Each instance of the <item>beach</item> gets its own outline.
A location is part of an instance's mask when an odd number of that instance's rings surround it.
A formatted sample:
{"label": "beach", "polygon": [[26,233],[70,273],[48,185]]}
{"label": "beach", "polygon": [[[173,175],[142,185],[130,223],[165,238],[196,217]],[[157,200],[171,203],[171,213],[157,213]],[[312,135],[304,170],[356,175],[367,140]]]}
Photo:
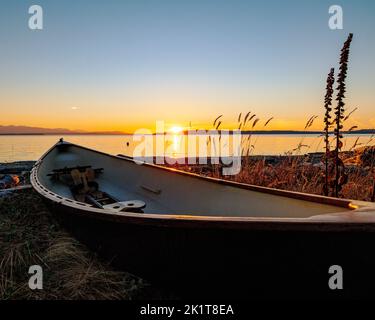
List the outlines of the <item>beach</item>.
{"label": "beach", "polygon": [[[59,221],[46,206],[40,197],[31,189],[8,192],[4,195],[0,190],[0,205],[1,209],[0,220],[0,266],[2,271],[0,275],[0,300],[126,300],[143,299],[147,300],[176,298],[177,296],[167,291],[151,285],[136,275],[114,269],[108,262],[100,259],[97,255],[75,239],[66,231]],[[31,265],[41,265],[44,270],[43,290],[30,290],[28,280],[30,276],[28,270]]]}

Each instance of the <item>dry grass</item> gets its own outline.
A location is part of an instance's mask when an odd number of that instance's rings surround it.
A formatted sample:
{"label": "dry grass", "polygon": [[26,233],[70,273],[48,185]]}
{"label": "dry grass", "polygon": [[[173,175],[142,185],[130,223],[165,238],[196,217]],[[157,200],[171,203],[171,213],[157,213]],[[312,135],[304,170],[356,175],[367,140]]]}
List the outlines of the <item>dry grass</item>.
{"label": "dry grass", "polygon": [[[323,195],[324,191],[325,179],[324,168],[322,164],[313,164],[308,161],[306,157],[283,157],[275,164],[270,164],[264,160],[247,160],[240,174],[232,178],[234,181],[293,191]],[[342,198],[354,199],[358,200],[371,201],[373,178],[372,171],[370,167],[353,166],[347,169],[349,178],[348,183],[344,185],[341,194]]]}
{"label": "dry grass", "polygon": [[[238,129],[247,132],[241,138],[241,150],[242,160],[240,173],[234,176],[221,176],[222,165],[215,164],[209,165],[188,165],[180,164],[168,165],[180,170],[196,173],[201,175],[230,180],[243,183],[300,192],[322,195],[337,196],[337,183],[333,166],[326,163],[326,159],[322,153],[318,162],[310,160],[310,156],[304,154],[303,148],[311,148],[305,144],[303,136],[296,148],[286,152],[284,156],[276,156],[270,157],[254,156],[259,135],[252,134],[255,126],[263,121],[249,111],[243,118],[241,112],[237,119]],[[342,163],[342,176],[345,176],[345,181],[341,183],[339,197],[356,200],[369,201],[375,201],[375,147],[372,143],[374,139],[372,135],[366,144],[358,143],[359,137],[349,151],[338,152],[337,156]],[[331,108],[330,109],[333,81],[333,68],[328,80],[328,92],[326,97],[325,136],[317,138],[326,142],[326,154],[329,154],[329,144],[334,142],[329,140],[329,129],[332,124],[329,120]],[[308,120],[304,128],[307,133],[319,116],[313,115]],[[218,129],[223,122],[223,115],[219,115],[213,123],[213,128]],[[345,122],[358,108],[354,108],[346,117],[340,118],[340,131],[342,128],[341,121]],[[272,117],[263,122],[263,130],[274,118]],[[347,140],[343,139],[344,145]],[[348,130],[353,131],[353,127]]]}
{"label": "dry grass", "polygon": [[[241,172],[234,176],[223,176],[219,173],[223,172],[220,165],[174,165],[175,168],[204,175],[218,178],[227,179],[238,182],[286,190],[302,192],[323,195],[325,182],[325,169],[323,155],[320,161],[313,161],[308,155],[288,155],[276,157],[246,156],[242,158]],[[373,196],[373,187],[375,176],[375,147],[363,147],[350,152],[343,152],[341,156],[346,164],[346,168],[348,176],[348,182],[342,187],[341,197],[351,199],[366,201],[371,201]]]}
{"label": "dry grass", "polygon": [[[97,257],[64,231],[60,227],[35,193],[28,191],[9,197],[0,200],[0,300],[6,299],[131,299],[142,295],[147,286],[141,279],[127,273],[112,270],[110,266],[99,261]],[[39,265],[43,267],[43,290],[29,290],[28,283],[29,277],[28,270],[31,265]]]}

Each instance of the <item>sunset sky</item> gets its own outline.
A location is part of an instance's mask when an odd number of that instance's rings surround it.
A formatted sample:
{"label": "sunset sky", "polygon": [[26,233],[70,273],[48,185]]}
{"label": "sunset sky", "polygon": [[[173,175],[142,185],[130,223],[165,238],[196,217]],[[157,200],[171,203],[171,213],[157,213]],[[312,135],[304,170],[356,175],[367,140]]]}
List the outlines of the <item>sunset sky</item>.
{"label": "sunset sky", "polygon": [[[118,130],[130,132],[139,128],[153,128],[156,120],[164,120],[168,125],[186,127],[190,121],[195,128],[209,127],[215,117],[224,113],[223,122],[227,127],[233,126],[240,112],[254,111],[263,122],[271,116],[275,118],[267,129],[302,129],[309,116],[320,115],[312,129],[321,129],[326,77],[330,67],[337,67],[340,50],[349,32],[354,33],[349,64],[347,102],[348,109],[359,107],[349,124],[365,128],[375,128],[375,1],[326,1],[174,0],[44,1],[2,0],[0,14],[0,125],[20,125],[88,130]],[[34,32],[28,28],[28,7],[33,4],[42,5],[44,12],[44,30]],[[340,4],[344,11],[344,30],[329,30],[328,25],[328,7],[333,4]]]}

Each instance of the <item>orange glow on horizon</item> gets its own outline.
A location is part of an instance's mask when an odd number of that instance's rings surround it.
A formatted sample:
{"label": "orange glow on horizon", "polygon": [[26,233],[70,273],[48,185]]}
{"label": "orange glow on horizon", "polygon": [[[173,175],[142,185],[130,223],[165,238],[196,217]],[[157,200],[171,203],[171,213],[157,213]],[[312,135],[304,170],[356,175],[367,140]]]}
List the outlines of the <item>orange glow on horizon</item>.
{"label": "orange glow on horizon", "polygon": [[[138,114],[128,112],[116,107],[108,108],[106,113],[105,108],[96,105],[91,108],[77,104],[69,108],[60,106],[55,108],[28,108],[22,112],[16,110],[16,106],[9,104],[7,108],[3,108],[0,125],[7,126],[11,125],[20,126],[36,127],[50,129],[60,128],[74,131],[93,132],[115,132],[132,133],[142,128],[156,132],[156,121],[164,120],[166,132],[177,133],[188,129],[195,130],[204,130],[213,129],[212,123],[215,118],[207,109],[205,114],[197,113],[194,108],[182,107],[173,111],[153,113],[149,111]],[[303,131],[308,118],[303,115],[293,115],[291,110],[290,117],[275,111],[273,114],[256,112],[256,117],[247,126],[244,130],[286,130]],[[370,129],[375,127],[375,117],[371,114],[363,112],[359,109],[345,124],[346,129],[356,125],[360,129]],[[220,129],[238,129],[237,112],[230,113],[216,112],[223,115]],[[315,131],[321,131],[323,127],[323,114],[319,116],[308,130]],[[275,118],[265,127],[265,123],[271,116]],[[256,118],[260,119],[253,128],[252,125]]]}
{"label": "orange glow on horizon", "polygon": [[181,133],[183,130],[183,128],[179,126],[174,126],[170,128],[169,131],[175,134]]}
{"label": "orange glow on horizon", "polygon": [[[129,121],[118,119],[97,119],[89,118],[69,119],[69,117],[64,117],[60,120],[45,118],[32,119],[31,117],[27,119],[20,119],[12,121],[4,119],[0,122],[0,126],[20,126],[35,127],[49,129],[53,129],[60,128],[74,131],[91,132],[115,132],[132,133],[142,128],[155,132],[156,121]],[[259,118],[260,120],[253,129],[251,124],[242,130],[263,130],[267,131],[276,130],[284,130],[303,131],[307,119],[273,119],[272,123],[264,127],[266,119]],[[174,125],[167,125],[172,121],[166,121],[166,131],[175,134],[180,133],[186,129],[193,130],[205,130],[214,129],[211,121],[194,122],[191,127],[187,124],[186,126]],[[368,119],[367,122],[354,119],[346,123],[346,128],[356,124],[360,129],[370,129],[374,127],[375,123],[375,119]],[[321,131],[323,127],[322,120],[319,117],[307,131]],[[238,122],[223,122],[219,129],[227,129],[229,130],[238,129]]]}

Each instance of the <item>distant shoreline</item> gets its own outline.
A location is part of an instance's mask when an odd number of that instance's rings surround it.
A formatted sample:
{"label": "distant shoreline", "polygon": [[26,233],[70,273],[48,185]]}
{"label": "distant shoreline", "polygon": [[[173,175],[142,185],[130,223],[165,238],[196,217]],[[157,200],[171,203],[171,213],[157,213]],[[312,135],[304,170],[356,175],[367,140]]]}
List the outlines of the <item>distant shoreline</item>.
{"label": "distant shoreline", "polygon": [[[46,133],[0,133],[0,136],[40,136],[63,135],[67,136],[70,135],[79,135],[86,136],[90,135],[91,136],[95,135],[118,136],[125,136],[134,135],[131,133],[110,133],[112,132],[106,133],[105,132],[95,133],[96,132],[91,133],[55,132],[50,132]],[[320,131],[304,131],[282,130],[255,130],[253,131],[245,130],[241,132],[241,134],[264,135],[319,135],[323,133]],[[343,131],[342,134],[350,135],[367,134],[375,134],[375,129],[362,129],[364,130]],[[163,134],[171,134],[166,132]],[[185,130],[184,134],[188,133]],[[151,134],[156,136],[156,133]],[[333,135],[333,132],[329,133]]]}
{"label": "distant shoreline", "polygon": [[65,135],[63,136],[72,135],[107,135],[114,136],[133,135],[130,133],[69,133],[58,132],[54,133],[0,133],[0,136],[46,136]]}

